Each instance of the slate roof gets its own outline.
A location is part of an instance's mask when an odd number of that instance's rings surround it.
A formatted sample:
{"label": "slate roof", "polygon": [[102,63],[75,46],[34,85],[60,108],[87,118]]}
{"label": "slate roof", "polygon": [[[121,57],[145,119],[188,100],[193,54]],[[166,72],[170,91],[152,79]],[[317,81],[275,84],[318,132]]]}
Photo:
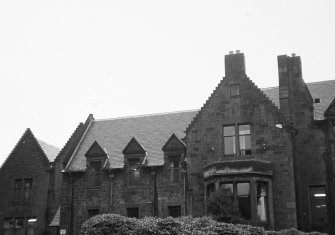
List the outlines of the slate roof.
{"label": "slate roof", "polygon": [[41,140],[36,138],[37,141],[40,146],[50,162],[53,162],[57,156],[60,151],[60,149]]}
{"label": "slate roof", "polygon": [[163,155],[162,148],[169,139],[173,133],[179,138],[185,137],[184,131],[198,111],[196,110],[191,111],[187,111],[139,116],[120,118],[111,119],[93,120],[79,147],[68,164],[66,171],[84,171],[86,166],[86,159],[84,155],[96,140],[100,146],[105,149],[109,157],[108,161],[111,168],[122,168],[124,163],[124,156],[122,152],[125,147],[130,141],[133,136],[139,142],[147,152],[146,161],[147,159],[147,166],[155,166],[163,164]]}
{"label": "slate roof", "polygon": [[[322,81],[318,82],[306,83],[307,86],[313,98],[313,99],[320,98],[321,102],[319,103],[314,103],[314,111],[315,109],[314,117],[316,120],[320,120],[324,119],[324,112],[335,98],[335,80],[330,80],[326,81]],[[272,87],[270,88],[263,88],[262,90],[274,103],[277,107],[280,107],[279,100],[279,88],[277,87]]]}
{"label": "slate roof", "polygon": [[[65,171],[85,171],[86,165],[86,161],[85,154],[96,140],[100,146],[105,149],[108,155],[108,165],[111,168],[122,168],[124,163],[124,156],[121,152],[134,136],[147,152],[147,165],[152,166],[163,165],[163,155],[162,148],[174,132],[174,134],[181,139],[185,136],[185,130],[199,111],[197,110],[179,112],[160,114],[145,115],[121,118],[93,120],[77,149],[68,164]],[[321,98],[321,103],[314,105],[316,111],[315,116],[316,119],[323,119],[324,112],[335,97],[335,80],[306,83],[314,99]],[[271,88],[265,88],[261,89],[273,102],[279,108],[279,87],[273,87]]]}

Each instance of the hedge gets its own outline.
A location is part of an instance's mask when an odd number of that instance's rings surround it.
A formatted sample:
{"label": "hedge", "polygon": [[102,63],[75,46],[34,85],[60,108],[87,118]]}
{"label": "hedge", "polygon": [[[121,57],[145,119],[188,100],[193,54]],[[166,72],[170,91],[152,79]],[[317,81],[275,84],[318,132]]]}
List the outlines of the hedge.
{"label": "hedge", "polygon": [[[290,229],[278,231],[265,231],[263,227],[258,227],[247,225],[234,224],[218,222],[208,217],[202,217],[194,218],[190,216],[175,218],[170,217],[164,218],[146,217],[142,219],[130,218],[115,214],[101,214],[91,218],[84,223],[81,228],[81,234],[86,235],[135,235],[191,235],[300,235],[305,234],[294,229]],[[312,233],[316,235],[320,233]]]}

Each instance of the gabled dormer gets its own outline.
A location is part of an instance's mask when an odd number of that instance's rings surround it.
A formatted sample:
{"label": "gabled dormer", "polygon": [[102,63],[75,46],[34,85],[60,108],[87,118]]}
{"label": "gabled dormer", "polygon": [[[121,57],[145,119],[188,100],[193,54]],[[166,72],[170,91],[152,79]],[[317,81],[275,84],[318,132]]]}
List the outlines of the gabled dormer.
{"label": "gabled dormer", "polygon": [[139,154],[137,155],[145,154],[146,152],[141,144],[133,137],[132,138],[128,144],[126,146],[122,152],[126,157],[126,155]]}
{"label": "gabled dormer", "polygon": [[122,152],[124,155],[124,163],[126,174],[126,184],[129,186],[135,186],[141,183],[141,167],[145,164],[146,158],[146,152],[144,148],[135,138],[136,137],[132,137],[132,138],[126,146]]}
{"label": "gabled dormer", "polygon": [[186,150],[186,146],[184,142],[178,138],[175,134],[172,134],[171,136],[165,144],[162,149],[164,152],[175,151],[184,151]]}
{"label": "gabled dormer", "polygon": [[99,145],[97,141],[94,141],[94,142],[88,150],[85,155],[87,161],[87,165],[86,170],[88,174],[89,180],[89,184],[91,188],[100,188],[102,183],[102,170],[108,158],[108,155],[105,149]]}
{"label": "gabled dormer", "polygon": [[179,183],[181,179],[181,173],[182,163],[184,159],[186,148],[186,147],[185,143],[174,134],[171,135],[171,136],[163,147],[165,163],[167,165],[168,169],[170,172],[170,182],[173,183]]}

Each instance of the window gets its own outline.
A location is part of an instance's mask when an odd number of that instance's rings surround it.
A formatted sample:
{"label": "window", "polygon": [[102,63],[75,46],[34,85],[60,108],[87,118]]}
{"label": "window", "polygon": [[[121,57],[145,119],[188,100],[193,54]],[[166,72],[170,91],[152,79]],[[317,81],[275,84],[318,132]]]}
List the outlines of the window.
{"label": "window", "polygon": [[310,189],[310,200],[312,229],[314,230],[321,231],[321,232],[326,231],[327,225],[327,214],[326,193],[326,187],[324,186],[311,186]]}
{"label": "window", "polygon": [[90,164],[90,175],[91,187],[96,188],[102,187],[101,186],[102,168],[102,165],[101,161],[91,161]]}
{"label": "window", "polygon": [[267,221],[268,219],[268,211],[267,213],[268,207],[268,202],[267,183],[265,182],[257,182],[257,190],[256,188],[257,194],[257,216],[258,220],[263,221]]}
{"label": "window", "polygon": [[219,188],[223,189],[227,197],[231,197],[229,198],[234,202],[236,206],[238,206],[241,216],[246,219],[251,219],[251,206],[250,187],[250,183],[248,182],[240,182],[236,183],[221,183]]}
{"label": "window", "polygon": [[215,184],[213,183],[211,183],[207,185],[206,192],[207,197],[210,197],[212,194],[213,193],[215,192]]}
{"label": "window", "polygon": [[242,217],[246,219],[251,219],[251,210],[250,191],[250,184],[248,183],[237,183],[237,198],[239,210],[241,214]]}
{"label": "window", "polygon": [[13,199],[16,201],[21,200],[21,195],[22,185],[22,181],[24,180],[20,179],[15,179],[14,182],[14,192]]}
{"label": "window", "polygon": [[224,129],[224,154],[227,155],[232,155],[236,154],[236,149],[235,138],[236,140],[235,133],[235,126],[225,126]]}
{"label": "window", "polygon": [[4,218],[4,222],[3,227],[5,229],[10,229],[14,228],[14,225],[13,218]]}
{"label": "window", "polygon": [[178,183],[180,181],[179,176],[179,168],[180,156],[178,155],[174,156],[169,156],[169,160],[170,174],[170,181],[174,183]]}
{"label": "window", "polygon": [[139,218],[139,209],[138,207],[134,207],[132,208],[127,208],[127,216],[133,218]]}
{"label": "window", "polygon": [[222,189],[224,191],[225,195],[231,199],[231,201],[234,201],[234,190],[233,183],[223,183],[221,184],[220,185],[220,189]]}
{"label": "window", "polygon": [[169,206],[168,209],[169,216],[174,217],[180,217],[181,215],[181,206]]}
{"label": "window", "polygon": [[[251,136],[250,125],[248,124],[243,124],[239,125],[224,126],[223,131],[224,141],[223,139],[224,147],[224,155],[228,156],[233,155],[251,155]],[[237,145],[239,150],[237,153]],[[237,131],[238,135],[237,137],[236,133]]]}
{"label": "window", "polygon": [[99,209],[89,209],[87,210],[88,218],[90,218],[94,216],[99,214]]}
{"label": "window", "polygon": [[32,179],[30,178],[26,178],[28,179],[24,179],[24,199],[28,200],[29,199],[31,198],[32,186]]}
{"label": "window", "polygon": [[250,125],[240,125],[238,126],[239,130],[239,138],[240,154],[243,155],[251,155],[251,138],[250,129]]}
{"label": "window", "polygon": [[23,179],[14,179],[14,183],[13,198],[14,201],[30,200],[32,195],[32,191],[33,179],[31,178],[27,178]]}
{"label": "window", "polygon": [[24,226],[24,218],[16,218],[15,221],[15,228],[18,229],[25,227]]}
{"label": "window", "polygon": [[235,85],[230,85],[230,96],[232,97],[241,95],[240,94],[240,85],[238,84],[233,84]]}
{"label": "window", "polygon": [[129,168],[129,185],[136,185],[140,183],[140,163],[139,159],[130,159],[128,160]]}

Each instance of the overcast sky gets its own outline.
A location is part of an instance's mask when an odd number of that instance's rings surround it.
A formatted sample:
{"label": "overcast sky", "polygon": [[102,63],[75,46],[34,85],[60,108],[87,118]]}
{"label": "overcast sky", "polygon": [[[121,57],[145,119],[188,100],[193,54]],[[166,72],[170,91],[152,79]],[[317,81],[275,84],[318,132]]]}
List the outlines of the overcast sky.
{"label": "overcast sky", "polygon": [[187,1],[105,0],[78,1],[64,0],[49,1],[3,0],[0,4],[0,89],[1,121],[0,164],[4,161],[28,126],[38,138],[61,148],[79,123],[84,121],[89,113],[93,113],[95,118],[104,118],[195,109],[199,109],[224,75],[224,55],[233,50],[240,50],[245,53],[247,75],[260,87],[278,86],[277,63],[277,55],[295,53],[302,57],[303,75],[306,82],[311,82],[335,79],[335,5],[333,0],[325,1],[292,0],[270,1],[239,1],[235,0],[201,1],[191,0]]}

